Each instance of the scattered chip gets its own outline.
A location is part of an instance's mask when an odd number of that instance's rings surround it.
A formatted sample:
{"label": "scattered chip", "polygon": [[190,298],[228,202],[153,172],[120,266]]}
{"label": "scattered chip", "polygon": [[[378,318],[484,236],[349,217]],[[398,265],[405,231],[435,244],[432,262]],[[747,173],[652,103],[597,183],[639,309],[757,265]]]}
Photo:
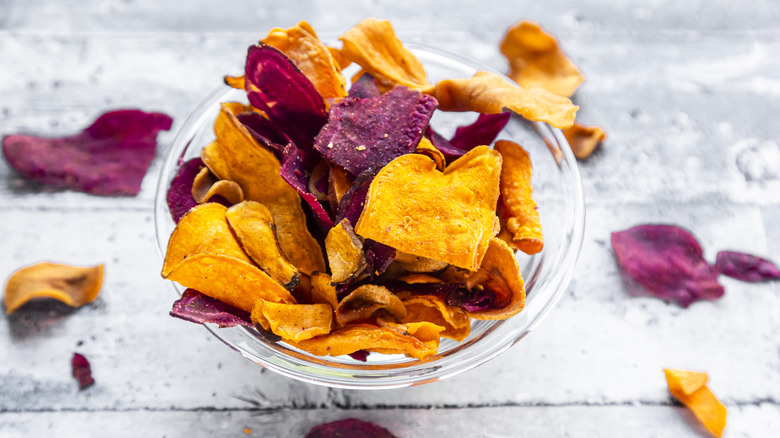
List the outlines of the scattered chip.
{"label": "scattered chip", "polygon": [[363,243],[355,233],[348,219],[344,219],[331,229],[325,239],[325,247],[332,276],[332,283],[342,283],[357,276],[364,271],[367,266],[367,262],[363,250]]}
{"label": "scattered chip", "polygon": [[92,376],[90,363],[84,356],[78,353],[74,353],[71,361],[72,373],[74,377],[78,381],[80,389],[82,390],[92,385],[95,381]]}
{"label": "scattered chip", "polygon": [[693,235],[680,227],[669,225],[648,224],[636,226],[627,230],[611,233],[611,243],[619,265],[625,273],[654,296],[664,299],[677,301],[682,307],[687,307],[693,302],[705,299],[714,300],[719,298],[724,294],[724,290],[717,280],[718,271],[704,260],[701,246]]}
{"label": "scattered chip", "polygon": [[499,188],[499,178],[501,170],[501,157],[499,153],[486,147],[477,147],[447,167],[443,173],[436,170],[436,164],[428,158],[417,154],[404,155],[396,159],[382,169],[371,184],[363,211],[355,228],[356,233],[365,238],[372,239],[406,253],[449,263],[459,267],[477,270],[486,251],[492,233]]}
{"label": "scattered chip", "polygon": [[445,111],[474,111],[487,114],[500,113],[507,108],[519,114],[529,120],[545,122],[557,128],[564,129],[573,125],[576,113],[579,107],[574,105],[568,98],[559,96],[540,88],[526,89],[511,83],[496,74],[488,72],[477,72],[472,78],[462,79],[447,79],[437,83],[433,95],[439,103],[439,108]]}
{"label": "scattered chip", "polygon": [[540,87],[559,96],[571,97],[579,86],[584,82],[584,78],[577,68],[559,47],[555,38],[541,29],[538,24],[527,21],[523,21],[509,28],[501,43],[500,50],[510,63],[510,71],[507,75],[523,87],[528,88]]}
{"label": "scattered chip", "polygon": [[251,314],[252,320],[264,327],[269,327],[272,332],[286,340],[301,341],[329,333],[331,329],[333,313],[331,306],[327,304],[297,304],[275,303],[258,300]]}
{"label": "scattered chip", "polygon": [[10,166],[23,177],[43,184],[59,188],[67,188],[103,196],[134,196],[140,192],[142,181],[156,153],[158,132],[169,130],[173,120],[163,113],[148,113],[138,110],[119,110],[105,113],[81,133],[73,136],[52,139],[25,135],[8,135],[2,138],[2,151]]}
{"label": "scattered chip", "polygon": [[467,279],[467,287],[473,292],[479,289],[474,286],[480,286],[484,290],[495,294],[495,300],[490,306],[480,310],[468,311],[469,316],[476,319],[491,320],[506,319],[520,312],[525,307],[525,286],[514,251],[501,239],[493,238],[488,249],[478,272]]}
{"label": "scattered chip", "polygon": [[241,188],[237,183],[227,180],[219,180],[204,166],[195,177],[192,183],[191,195],[194,201],[199,204],[210,201],[215,197],[219,196],[225,199],[231,205],[237,204],[243,201],[243,192]]}
{"label": "scattered chip", "polygon": [[715,267],[719,273],[739,280],[751,282],[756,282],[780,279],[780,270],[771,261],[752,255],[740,252],[730,251],[719,251],[716,257]]}
{"label": "scattered chip", "polygon": [[355,419],[344,419],[312,427],[304,438],[364,438],[368,437],[375,438],[397,438],[391,432],[373,423]]}
{"label": "scattered chip", "polygon": [[379,311],[385,312],[400,321],[406,316],[406,310],[401,300],[394,294],[384,287],[375,285],[368,284],[359,287],[343,298],[335,310],[337,323],[342,326],[348,323],[362,321],[369,319]]}
{"label": "scattered chip", "polygon": [[182,295],[180,299],[174,302],[170,315],[184,320],[200,324],[207,323],[216,323],[220,328],[231,327],[241,325],[252,326],[249,312],[230,306],[222,302],[192,289],[187,289]]}
{"label": "scattered chip", "polygon": [[346,58],[359,65],[376,79],[384,89],[390,89],[398,85],[428,93],[433,87],[428,81],[422,63],[407,49],[396,36],[391,24],[388,20],[379,20],[372,18],[367,18],[338,38],[343,42],[343,47],[340,52]]}
{"label": "scattered chip", "polygon": [[596,147],[606,139],[606,134],[602,128],[598,126],[585,126],[575,121],[571,127],[563,130],[564,135],[572,149],[575,157],[582,160],[590,156],[594,151]]}
{"label": "scattered chip", "polygon": [[543,239],[541,225],[537,205],[532,196],[533,189],[531,183],[532,166],[529,155],[520,145],[510,141],[501,140],[496,142],[495,149],[501,154],[503,161],[500,184],[502,212],[506,221],[506,229],[511,235],[511,242],[518,248],[528,254],[534,254],[540,252],[543,248]]}
{"label": "scattered chip", "polygon": [[700,372],[669,369],[664,369],[670,393],[681,402],[689,408],[710,433],[717,437],[721,437],[726,426],[727,414],[727,409],[715,396],[707,386],[708,377],[706,373]]}
{"label": "scattered chip", "polygon": [[56,299],[72,307],[79,307],[95,300],[102,287],[104,272],[103,264],[84,268],[61,264],[42,262],[16,271],[9,279],[6,285],[4,301],[7,314],[11,314],[30,300],[44,298]]}

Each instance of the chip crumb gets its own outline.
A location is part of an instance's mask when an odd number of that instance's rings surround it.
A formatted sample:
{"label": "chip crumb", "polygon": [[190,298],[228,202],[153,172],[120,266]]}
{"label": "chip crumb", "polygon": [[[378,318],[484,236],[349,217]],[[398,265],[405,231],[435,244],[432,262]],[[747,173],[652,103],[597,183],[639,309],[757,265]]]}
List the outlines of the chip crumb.
{"label": "chip crumb", "polygon": [[364,151],[366,150],[366,146],[365,145],[361,145],[357,147],[356,146],[356,150],[360,151]]}
{"label": "chip crumb", "polygon": [[388,135],[386,132],[384,135],[384,138],[387,138],[388,136]]}
{"label": "chip crumb", "polygon": [[244,428],[244,433],[248,435],[252,434],[252,429],[248,428]]}
{"label": "chip crumb", "polygon": [[331,142],[329,142],[327,146],[328,149],[332,149],[333,147],[333,143]]}

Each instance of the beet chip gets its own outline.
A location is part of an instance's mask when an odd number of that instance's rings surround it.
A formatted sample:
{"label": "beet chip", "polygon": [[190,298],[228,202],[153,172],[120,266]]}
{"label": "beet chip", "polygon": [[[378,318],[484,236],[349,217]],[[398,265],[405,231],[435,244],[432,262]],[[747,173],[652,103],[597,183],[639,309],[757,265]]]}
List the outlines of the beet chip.
{"label": "beet chip", "polygon": [[315,148],[331,162],[340,165],[353,175],[358,175],[366,171],[376,171],[397,157],[412,152],[420,140],[437,105],[435,98],[403,87],[396,87],[384,95],[372,98],[360,99],[347,97],[331,107],[330,120],[316,138]]}
{"label": "beet chip", "polygon": [[314,427],[306,434],[304,438],[363,438],[367,437],[378,438],[397,438],[390,431],[373,423],[355,419],[345,419],[319,425]]}
{"label": "beet chip", "polygon": [[717,254],[715,266],[719,273],[736,279],[748,282],[759,282],[780,279],[780,270],[770,261],[759,257],[744,253],[731,251],[721,251]]}
{"label": "beet chip", "polygon": [[458,127],[454,135],[449,142],[454,147],[465,151],[469,151],[475,147],[484,145],[489,146],[503,129],[506,125],[511,117],[511,113],[507,112],[492,114],[480,114],[478,118],[473,124],[465,126]]}
{"label": "beet chip", "polygon": [[212,298],[192,289],[187,289],[179,300],[175,301],[172,309],[169,314],[174,317],[199,324],[208,323],[214,323],[218,324],[220,328],[231,327],[239,325],[253,326],[250,317],[250,313],[226,304],[219,300]]}
{"label": "beet chip", "polygon": [[299,193],[311,208],[318,223],[324,230],[328,230],[334,226],[334,223],[326,211],[313,194],[308,191],[308,183],[300,151],[294,144],[290,143],[284,149],[283,153],[284,157],[281,166],[281,175],[284,180]]}
{"label": "beet chip", "polygon": [[612,245],[619,265],[628,275],[658,298],[677,301],[682,307],[687,307],[693,302],[704,299],[714,300],[724,295],[724,290],[717,280],[718,272],[703,259],[703,252],[697,240],[687,231],[679,227],[670,225],[640,225],[624,231],[611,233]]}
{"label": "beet chip", "polygon": [[181,164],[175,176],[172,181],[167,194],[167,202],[174,221],[178,223],[181,217],[189,210],[197,205],[192,195],[192,186],[196,176],[205,166],[200,158],[195,158]]}
{"label": "beet chip", "polygon": [[360,99],[375,97],[379,96],[382,94],[372,75],[368,73],[363,73],[357,80],[353,82],[349,90],[348,96]]}
{"label": "beet chip", "polygon": [[132,196],[139,193],[143,178],[156,153],[156,138],[159,131],[171,129],[172,119],[163,113],[148,113],[138,110],[119,110],[104,114],[81,133],[73,136],[51,139],[25,135],[8,135],[2,140],[3,152],[10,165],[23,177],[54,187],[71,189],[104,196]]}
{"label": "beet chip", "polygon": [[82,355],[78,353],[74,353],[71,363],[72,367],[72,372],[82,390],[92,385],[95,381],[91,374],[91,369],[89,361]]}

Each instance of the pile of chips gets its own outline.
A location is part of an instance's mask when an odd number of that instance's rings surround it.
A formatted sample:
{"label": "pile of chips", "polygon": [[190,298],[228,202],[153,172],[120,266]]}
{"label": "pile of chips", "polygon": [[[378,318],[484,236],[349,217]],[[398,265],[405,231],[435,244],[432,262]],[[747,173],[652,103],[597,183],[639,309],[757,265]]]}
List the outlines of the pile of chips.
{"label": "pile of chips", "polygon": [[[437,354],[441,337],[461,341],[470,334],[471,319],[502,320],[523,311],[526,291],[515,256],[516,249],[533,255],[543,249],[541,226],[531,187],[531,162],[526,151],[516,143],[501,139],[489,148],[511,117],[506,108],[530,120],[543,121],[560,128],[572,127],[577,108],[569,99],[540,88],[524,88],[488,71],[431,84],[420,61],[399,41],[387,20],[366,19],[341,36],[342,49],[325,46],[306,21],[288,29],[274,29],[259,43],[249,47],[244,76],[226,77],[226,84],[246,90],[249,104],[223,102],[214,126],[216,140],[203,148],[200,158],[182,163],[167,195],[170,209],[177,226],[169,241],[162,276],[189,288],[171,314],[196,322],[216,322],[223,326],[251,324],[310,354],[363,357],[368,351],[427,359]],[[480,112],[476,123],[459,128],[451,140],[437,134],[428,123],[436,110]],[[348,88],[342,69],[353,63],[361,67]]]}

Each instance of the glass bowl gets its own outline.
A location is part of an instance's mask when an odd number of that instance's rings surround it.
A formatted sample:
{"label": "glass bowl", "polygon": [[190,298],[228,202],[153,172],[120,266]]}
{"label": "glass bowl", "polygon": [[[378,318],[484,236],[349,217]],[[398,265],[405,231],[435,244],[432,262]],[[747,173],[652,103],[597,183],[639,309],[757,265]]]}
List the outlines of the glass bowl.
{"label": "glass bowl", "polygon": [[[522,145],[529,152],[533,166],[532,184],[542,223],[544,248],[541,253],[531,256],[519,253],[517,257],[526,286],[527,298],[524,311],[504,321],[473,321],[470,336],[461,342],[442,338],[438,355],[424,361],[397,355],[370,354],[366,363],[357,361],[348,356],[332,357],[317,357],[282,343],[270,342],[254,329],[246,327],[220,328],[213,324],[203,324],[213,335],[248,359],[283,375],[306,382],[333,387],[359,389],[376,389],[406,387],[435,381],[461,373],[493,359],[529,334],[558,301],[569,284],[582,243],[585,218],[582,188],[575,158],[561,131],[543,123],[528,121],[514,114],[499,138],[512,140]],[[246,101],[245,92],[224,86],[212,92],[193,112],[179,130],[162,168],[155,199],[155,220],[158,245],[164,256],[168,240],[175,226],[166,202],[166,193],[178,167],[182,162],[199,156],[202,148],[214,140],[213,123],[219,111],[219,103],[225,101]],[[478,70],[497,72],[484,64],[466,57],[421,44],[406,44],[425,66],[429,79],[432,83],[447,78],[470,77]],[[476,120],[476,113],[445,113],[438,110],[430,123],[438,132],[449,138],[456,126]],[[185,289],[171,281],[180,296]],[[352,72],[346,69],[345,76],[349,78]]]}

